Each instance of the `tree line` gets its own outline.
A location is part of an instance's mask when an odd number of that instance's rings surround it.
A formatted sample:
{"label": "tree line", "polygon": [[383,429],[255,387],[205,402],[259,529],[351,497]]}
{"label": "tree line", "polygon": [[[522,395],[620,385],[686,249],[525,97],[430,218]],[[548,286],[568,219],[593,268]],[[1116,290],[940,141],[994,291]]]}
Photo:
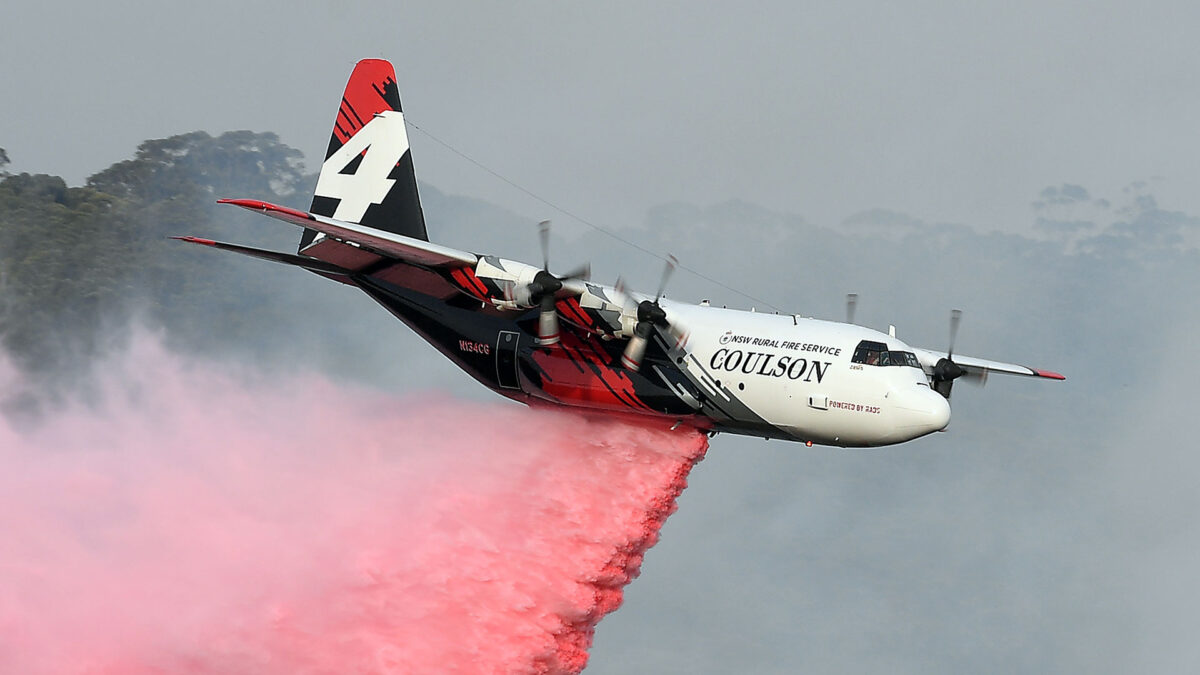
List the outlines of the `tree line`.
{"label": "tree line", "polygon": [[60,176],[8,173],[9,156],[0,148],[0,342],[11,361],[25,373],[44,382],[69,383],[86,371],[89,363],[127,337],[131,317],[162,330],[179,346],[204,350],[219,349],[250,337],[279,316],[269,299],[280,291],[279,284],[264,284],[262,273],[232,256],[218,255],[169,239],[176,235],[218,236],[227,232],[238,241],[288,250],[298,239],[295,229],[254,227],[235,209],[215,209],[217,197],[250,195],[305,209],[314,177],[305,172],[300,152],[280,142],[275,134],[234,131],[215,136],[199,131],[141,143],[132,159],[121,161],[90,177],[82,187],[69,187]]}

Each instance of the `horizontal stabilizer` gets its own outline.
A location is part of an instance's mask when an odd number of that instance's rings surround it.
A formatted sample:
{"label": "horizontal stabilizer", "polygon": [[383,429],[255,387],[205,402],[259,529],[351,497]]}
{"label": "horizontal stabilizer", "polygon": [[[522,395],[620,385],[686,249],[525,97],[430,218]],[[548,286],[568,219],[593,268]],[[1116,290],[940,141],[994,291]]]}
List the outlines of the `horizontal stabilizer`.
{"label": "horizontal stabilizer", "polygon": [[477,255],[430,242],[386,231],[251,199],[220,199],[218,203],[235,205],[250,210],[259,212],[277,219],[307,228],[334,238],[349,242],[387,257],[425,266],[440,267],[453,267],[474,266],[478,260]]}
{"label": "horizontal stabilizer", "polygon": [[338,266],[318,259],[280,252],[265,250],[190,236],[171,237],[171,238],[191,243],[203,245],[271,261],[301,267],[316,272],[328,275],[349,275],[350,271]]}

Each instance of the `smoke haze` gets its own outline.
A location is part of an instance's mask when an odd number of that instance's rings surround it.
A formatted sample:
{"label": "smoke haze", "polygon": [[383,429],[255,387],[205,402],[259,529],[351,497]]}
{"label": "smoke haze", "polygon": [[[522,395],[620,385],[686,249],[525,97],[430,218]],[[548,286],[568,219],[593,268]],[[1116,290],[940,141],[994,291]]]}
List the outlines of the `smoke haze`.
{"label": "smoke haze", "polygon": [[[2,576],[5,590],[0,596],[0,664],[10,673],[167,671],[266,672],[577,672],[584,667],[596,622],[621,604],[623,588],[635,575],[707,442],[702,434],[530,410],[517,406],[403,398],[331,383],[319,377],[235,377],[213,362],[184,362],[144,335],[136,338],[128,354],[99,368],[96,406],[75,405],[28,430],[0,422]],[[11,392],[19,376],[5,366],[0,383]]]}

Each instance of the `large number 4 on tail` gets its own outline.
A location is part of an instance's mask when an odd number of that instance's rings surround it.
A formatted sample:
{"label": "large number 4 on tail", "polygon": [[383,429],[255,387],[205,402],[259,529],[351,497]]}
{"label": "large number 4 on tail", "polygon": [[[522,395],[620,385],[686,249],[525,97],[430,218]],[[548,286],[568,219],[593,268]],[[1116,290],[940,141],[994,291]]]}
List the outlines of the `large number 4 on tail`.
{"label": "large number 4 on tail", "polygon": [[409,147],[402,113],[394,111],[385,111],[378,114],[324,161],[315,190],[315,195],[340,200],[332,218],[357,223],[362,222],[368,208],[373,204],[381,204],[396,181],[390,176]]}

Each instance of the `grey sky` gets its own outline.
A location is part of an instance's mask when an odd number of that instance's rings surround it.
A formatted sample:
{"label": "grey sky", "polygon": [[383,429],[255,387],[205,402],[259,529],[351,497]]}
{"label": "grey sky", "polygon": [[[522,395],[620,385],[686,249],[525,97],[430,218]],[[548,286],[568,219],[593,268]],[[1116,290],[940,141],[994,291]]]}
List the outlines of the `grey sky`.
{"label": "grey sky", "polygon": [[[738,8],[687,3],[431,3],[427,6],[221,1],[202,3],[18,3],[3,10],[5,67],[0,70],[0,139],[18,170],[63,173],[72,183],[130,154],[139,140],[194,130],[274,130],[314,162],[324,148],[335,100],[355,59],[386,56],[396,64],[406,109],[417,124],[551,201],[606,225],[638,224],[652,204],[675,200],[706,204],[737,197],[832,226],[862,208],[889,208],[929,220],[1008,230],[1028,229],[1033,220],[1028,204],[1044,186],[1069,181],[1111,195],[1133,180],[1161,177],[1156,194],[1169,207],[1199,212],[1200,138],[1194,127],[1200,105],[1200,58],[1193,46],[1200,8],[1191,2],[1111,3],[739,3]],[[446,191],[487,198],[534,218],[548,211],[414,132],[420,175]]]}

